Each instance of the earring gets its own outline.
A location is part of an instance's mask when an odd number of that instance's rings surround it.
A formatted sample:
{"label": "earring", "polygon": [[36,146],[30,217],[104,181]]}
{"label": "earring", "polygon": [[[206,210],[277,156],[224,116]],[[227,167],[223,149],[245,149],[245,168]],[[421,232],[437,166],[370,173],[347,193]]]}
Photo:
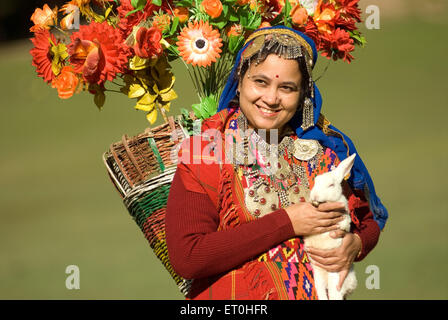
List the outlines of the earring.
{"label": "earring", "polygon": [[313,126],[314,124],[314,115],[313,104],[312,100],[308,97],[306,97],[304,101],[304,102],[302,110],[302,123],[301,127],[304,131]]}

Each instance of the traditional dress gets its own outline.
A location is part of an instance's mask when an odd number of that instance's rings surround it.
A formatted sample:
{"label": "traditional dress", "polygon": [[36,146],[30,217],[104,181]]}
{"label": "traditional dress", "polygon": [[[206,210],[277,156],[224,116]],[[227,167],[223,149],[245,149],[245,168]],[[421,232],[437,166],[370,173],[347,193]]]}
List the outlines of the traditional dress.
{"label": "traditional dress", "polygon": [[[274,174],[269,173],[269,162],[260,155],[249,165],[223,163],[229,148],[221,147],[229,131],[238,145],[238,119],[241,115],[239,109],[225,109],[204,122],[202,129],[203,135],[193,137],[185,142],[180,153],[180,161],[169,196],[166,218],[167,242],[170,260],[174,268],[181,276],[193,280],[188,299],[317,299],[314,285],[312,268],[305,250],[302,237],[296,237],[290,220],[282,206],[305,200],[313,185],[315,176],[333,169],[339,162],[338,156],[330,148],[321,146],[316,140],[317,149],[307,154],[301,150],[298,155],[289,149],[299,139],[293,132],[283,138],[279,145],[285,145]],[[346,183],[344,188],[353,222],[353,229],[362,239],[363,248],[358,260],[362,259],[376,244],[380,232],[362,192],[354,193]]]}
{"label": "traditional dress", "polygon": [[[194,136],[184,142],[179,155],[179,164],[170,190],[166,215],[166,237],[170,262],[178,274],[187,279],[194,279],[187,299],[317,299],[312,269],[301,237],[297,237],[285,208],[294,203],[306,200],[317,175],[328,171],[356,150],[350,139],[327,121],[321,113],[322,101],[318,88],[312,80],[311,71],[317,61],[317,50],[312,40],[301,32],[281,26],[258,29],[252,33],[238,54],[233,68],[220,99],[218,113],[202,123],[202,135]],[[276,152],[272,152],[274,147],[266,145],[267,152],[260,152],[250,146],[264,143],[256,133],[242,134],[238,130],[246,132],[245,123],[237,103],[239,75],[243,74],[241,65],[258,60],[259,52],[276,48],[274,53],[286,59],[302,59],[306,65],[306,71],[309,76],[307,95],[299,109],[287,125],[292,129],[279,139]],[[343,186],[344,194],[348,200],[353,232],[360,236],[363,248],[355,261],[363,259],[376,244],[388,217],[387,211],[376,194],[372,179],[358,154],[348,179]]]}

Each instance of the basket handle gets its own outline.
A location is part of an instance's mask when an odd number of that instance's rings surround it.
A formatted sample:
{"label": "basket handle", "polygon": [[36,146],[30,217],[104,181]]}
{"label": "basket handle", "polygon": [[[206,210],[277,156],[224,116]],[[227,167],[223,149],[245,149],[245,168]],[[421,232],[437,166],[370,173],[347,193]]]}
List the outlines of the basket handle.
{"label": "basket handle", "polygon": [[176,129],[174,121],[174,119],[171,115],[168,119],[168,122],[171,129],[173,139],[175,143],[177,143],[179,139]]}
{"label": "basket handle", "polygon": [[142,172],[139,167],[137,162],[133,154],[130,149],[128,144],[127,135],[123,135],[122,140],[122,142],[123,146],[124,146],[129,158],[136,169],[142,180],[145,178]]}

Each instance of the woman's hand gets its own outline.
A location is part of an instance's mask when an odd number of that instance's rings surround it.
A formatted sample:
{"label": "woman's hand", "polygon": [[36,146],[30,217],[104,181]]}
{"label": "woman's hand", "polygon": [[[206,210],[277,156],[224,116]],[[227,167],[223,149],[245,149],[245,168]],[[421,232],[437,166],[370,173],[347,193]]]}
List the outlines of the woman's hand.
{"label": "woman's hand", "polygon": [[337,290],[340,290],[353,262],[359,253],[362,247],[361,240],[358,235],[351,233],[346,233],[342,230],[338,230],[330,233],[330,236],[334,238],[343,238],[341,246],[337,248],[329,250],[324,250],[306,247],[306,251],[313,263],[313,264],[329,272],[339,272],[340,275]]}
{"label": "woman's hand", "polygon": [[301,202],[290,206],[285,209],[288,214],[293,226],[295,234],[298,236],[307,236],[340,229],[337,223],[343,219],[342,215],[345,211],[345,207],[344,204],[337,202],[328,202],[320,204],[316,209],[312,204],[305,202]]}

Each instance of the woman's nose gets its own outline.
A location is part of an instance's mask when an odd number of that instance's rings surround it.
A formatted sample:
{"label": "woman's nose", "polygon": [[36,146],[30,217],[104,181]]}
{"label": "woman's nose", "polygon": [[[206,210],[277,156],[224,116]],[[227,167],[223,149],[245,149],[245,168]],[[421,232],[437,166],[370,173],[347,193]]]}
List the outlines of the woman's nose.
{"label": "woman's nose", "polygon": [[264,95],[263,98],[264,102],[270,105],[277,105],[279,102],[279,98],[277,94],[277,90],[273,87],[271,87],[266,90]]}

